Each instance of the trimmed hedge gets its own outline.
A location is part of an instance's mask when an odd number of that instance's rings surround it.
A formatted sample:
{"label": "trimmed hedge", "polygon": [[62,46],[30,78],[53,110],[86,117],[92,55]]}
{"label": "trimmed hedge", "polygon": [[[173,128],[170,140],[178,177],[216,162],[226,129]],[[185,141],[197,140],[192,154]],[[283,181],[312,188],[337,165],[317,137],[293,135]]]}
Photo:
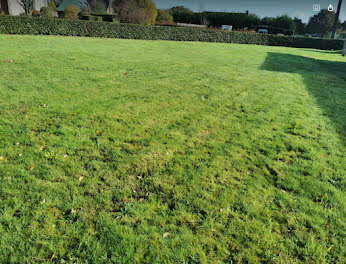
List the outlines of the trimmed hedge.
{"label": "trimmed hedge", "polygon": [[115,24],[111,23],[75,20],[56,19],[52,19],[28,17],[0,16],[0,34],[15,34],[48,35],[80,36],[93,37],[133,39],[154,40],[194,41],[208,42],[231,43],[294,47],[301,48],[312,48],[326,50],[342,50],[343,46],[343,40],[338,40],[308,38],[289,36],[282,36],[259,34],[239,32],[231,32],[215,30],[189,28],[169,27],[123,24]]}

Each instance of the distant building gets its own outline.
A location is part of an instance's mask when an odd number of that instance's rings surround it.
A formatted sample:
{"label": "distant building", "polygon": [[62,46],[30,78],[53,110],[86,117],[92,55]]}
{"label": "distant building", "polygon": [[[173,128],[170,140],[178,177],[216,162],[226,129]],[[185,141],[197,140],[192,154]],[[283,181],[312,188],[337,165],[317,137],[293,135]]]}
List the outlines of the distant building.
{"label": "distant building", "polygon": [[[0,3],[1,11],[5,13],[5,14],[14,15],[19,15],[25,12],[21,5],[16,1],[18,0],[0,0]],[[48,0],[34,0],[33,3],[33,7],[34,9],[39,10],[43,7],[47,6],[48,4]]]}

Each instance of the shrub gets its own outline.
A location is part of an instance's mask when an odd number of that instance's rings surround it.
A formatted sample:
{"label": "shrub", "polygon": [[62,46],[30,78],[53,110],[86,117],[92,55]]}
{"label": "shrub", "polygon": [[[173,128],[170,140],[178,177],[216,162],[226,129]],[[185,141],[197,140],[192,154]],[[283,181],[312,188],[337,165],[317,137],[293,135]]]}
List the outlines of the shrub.
{"label": "shrub", "polygon": [[172,24],[173,22],[173,17],[168,10],[158,9],[158,15],[156,21],[157,23],[162,24]]}
{"label": "shrub", "polygon": [[91,16],[91,21],[95,21],[99,22],[103,21],[102,17],[100,16]]}
{"label": "shrub", "polygon": [[92,0],[92,2],[90,4],[90,8],[92,12],[98,14],[102,14],[106,13],[107,8],[106,7],[105,3],[104,2],[100,2],[96,0]]}
{"label": "shrub", "polygon": [[46,18],[50,18],[54,17],[54,12],[48,7],[42,7],[40,11],[41,17]]}
{"label": "shrub", "polygon": [[78,7],[73,5],[68,5],[70,6],[67,6],[64,12],[64,18],[69,19],[78,19],[79,9]]}
{"label": "shrub", "polygon": [[79,19],[80,18],[82,20],[91,20],[91,17],[93,16],[89,15],[80,15]]}
{"label": "shrub", "polygon": [[57,10],[57,7],[54,1],[52,1],[48,3],[48,7],[54,12],[58,11]]}
{"label": "shrub", "polygon": [[150,0],[115,0],[113,4],[115,10],[118,15],[119,19],[123,22],[127,23],[146,24],[154,24],[156,20],[157,16],[157,10],[155,4]]}
{"label": "shrub", "polygon": [[40,15],[40,11],[39,11],[35,9],[32,11],[32,16],[35,17],[39,17]]}
{"label": "shrub", "polygon": [[150,0],[137,0],[140,7],[145,9],[146,12],[148,17],[146,23],[146,24],[150,24],[150,25],[154,24],[157,18],[158,14],[158,12],[154,3]]}
{"label": "shrub", "polygon": [[148,17],[144,8],[139,7],[139,6],[136,0],[116,0],[113,5],[116,12],[120,21],[124,23],[143,24],[148,20]]}
{"label": "shrub", "polygon": [[90,8],[88,7],[83,7],[82,11],[80,13],[81,16],[89,16],[90,14]]}
{"label": "shrub", "polygon": [[150,26],[127,24],[103,23],[98,23],[90,21],[73,20],[51,19],[28,17],[0,16],[0,34],[11,34],[54,35],[77,36],[99,37],[112,38],[136,39],[153,40],[195,41],[246,44],[250,44],[274,46],[282,46],[302,48],[312,48],[326,50],[342,50],[343,46],[343,41],[334,39],[326,39],[308,38],[292,36],[281,36],[249,33],[245,32],[229,32],[218,30],[212,30],[191,28],[169,27]]}
{"label": "shrub", "polygon": [[179,23],[192,23],[195,19],[195,13],[191,10],[182,6],[176,6],[178,7],[174,7],[169,10],[172,16],[173,16],[174,22]]}

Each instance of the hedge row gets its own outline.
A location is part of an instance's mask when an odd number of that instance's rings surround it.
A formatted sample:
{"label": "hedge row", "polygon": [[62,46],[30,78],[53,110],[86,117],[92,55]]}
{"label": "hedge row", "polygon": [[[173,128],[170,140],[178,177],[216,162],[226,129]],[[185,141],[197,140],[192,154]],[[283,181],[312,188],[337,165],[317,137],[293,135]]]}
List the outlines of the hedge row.
{"label": "hedge row", "polygon": [[343,47],[343,41],[339,40],[320,39],[289,36],[280,36],[259,34],[238,32],[230,32],[214,30],[189,28],[152,26],[125,24],[117,24],[102,22],[85,21],[77,20],[51,19],[26,17],[0,16],[0,34],[16,34],[49,35],[79,36],[94,37],[115,38],[132,39],[157,40],[194,41],[211,42],[249,44],[276,46],[282,46],[302,48],[312,48],[326,50],[341,50]]}

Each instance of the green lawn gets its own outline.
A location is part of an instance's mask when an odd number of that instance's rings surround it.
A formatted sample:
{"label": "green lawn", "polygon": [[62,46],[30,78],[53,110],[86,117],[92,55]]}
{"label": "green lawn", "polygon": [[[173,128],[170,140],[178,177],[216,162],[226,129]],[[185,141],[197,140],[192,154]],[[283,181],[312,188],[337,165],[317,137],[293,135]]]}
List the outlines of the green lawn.
{"label": "green lawn", "polygon": [[346,167],[346,59],[337,52],[246,45],[37,36],[14,36],[0,35],[0,263],[188,263],[344,263],[346,254],[345,232],[346,207],[345,181]]}

